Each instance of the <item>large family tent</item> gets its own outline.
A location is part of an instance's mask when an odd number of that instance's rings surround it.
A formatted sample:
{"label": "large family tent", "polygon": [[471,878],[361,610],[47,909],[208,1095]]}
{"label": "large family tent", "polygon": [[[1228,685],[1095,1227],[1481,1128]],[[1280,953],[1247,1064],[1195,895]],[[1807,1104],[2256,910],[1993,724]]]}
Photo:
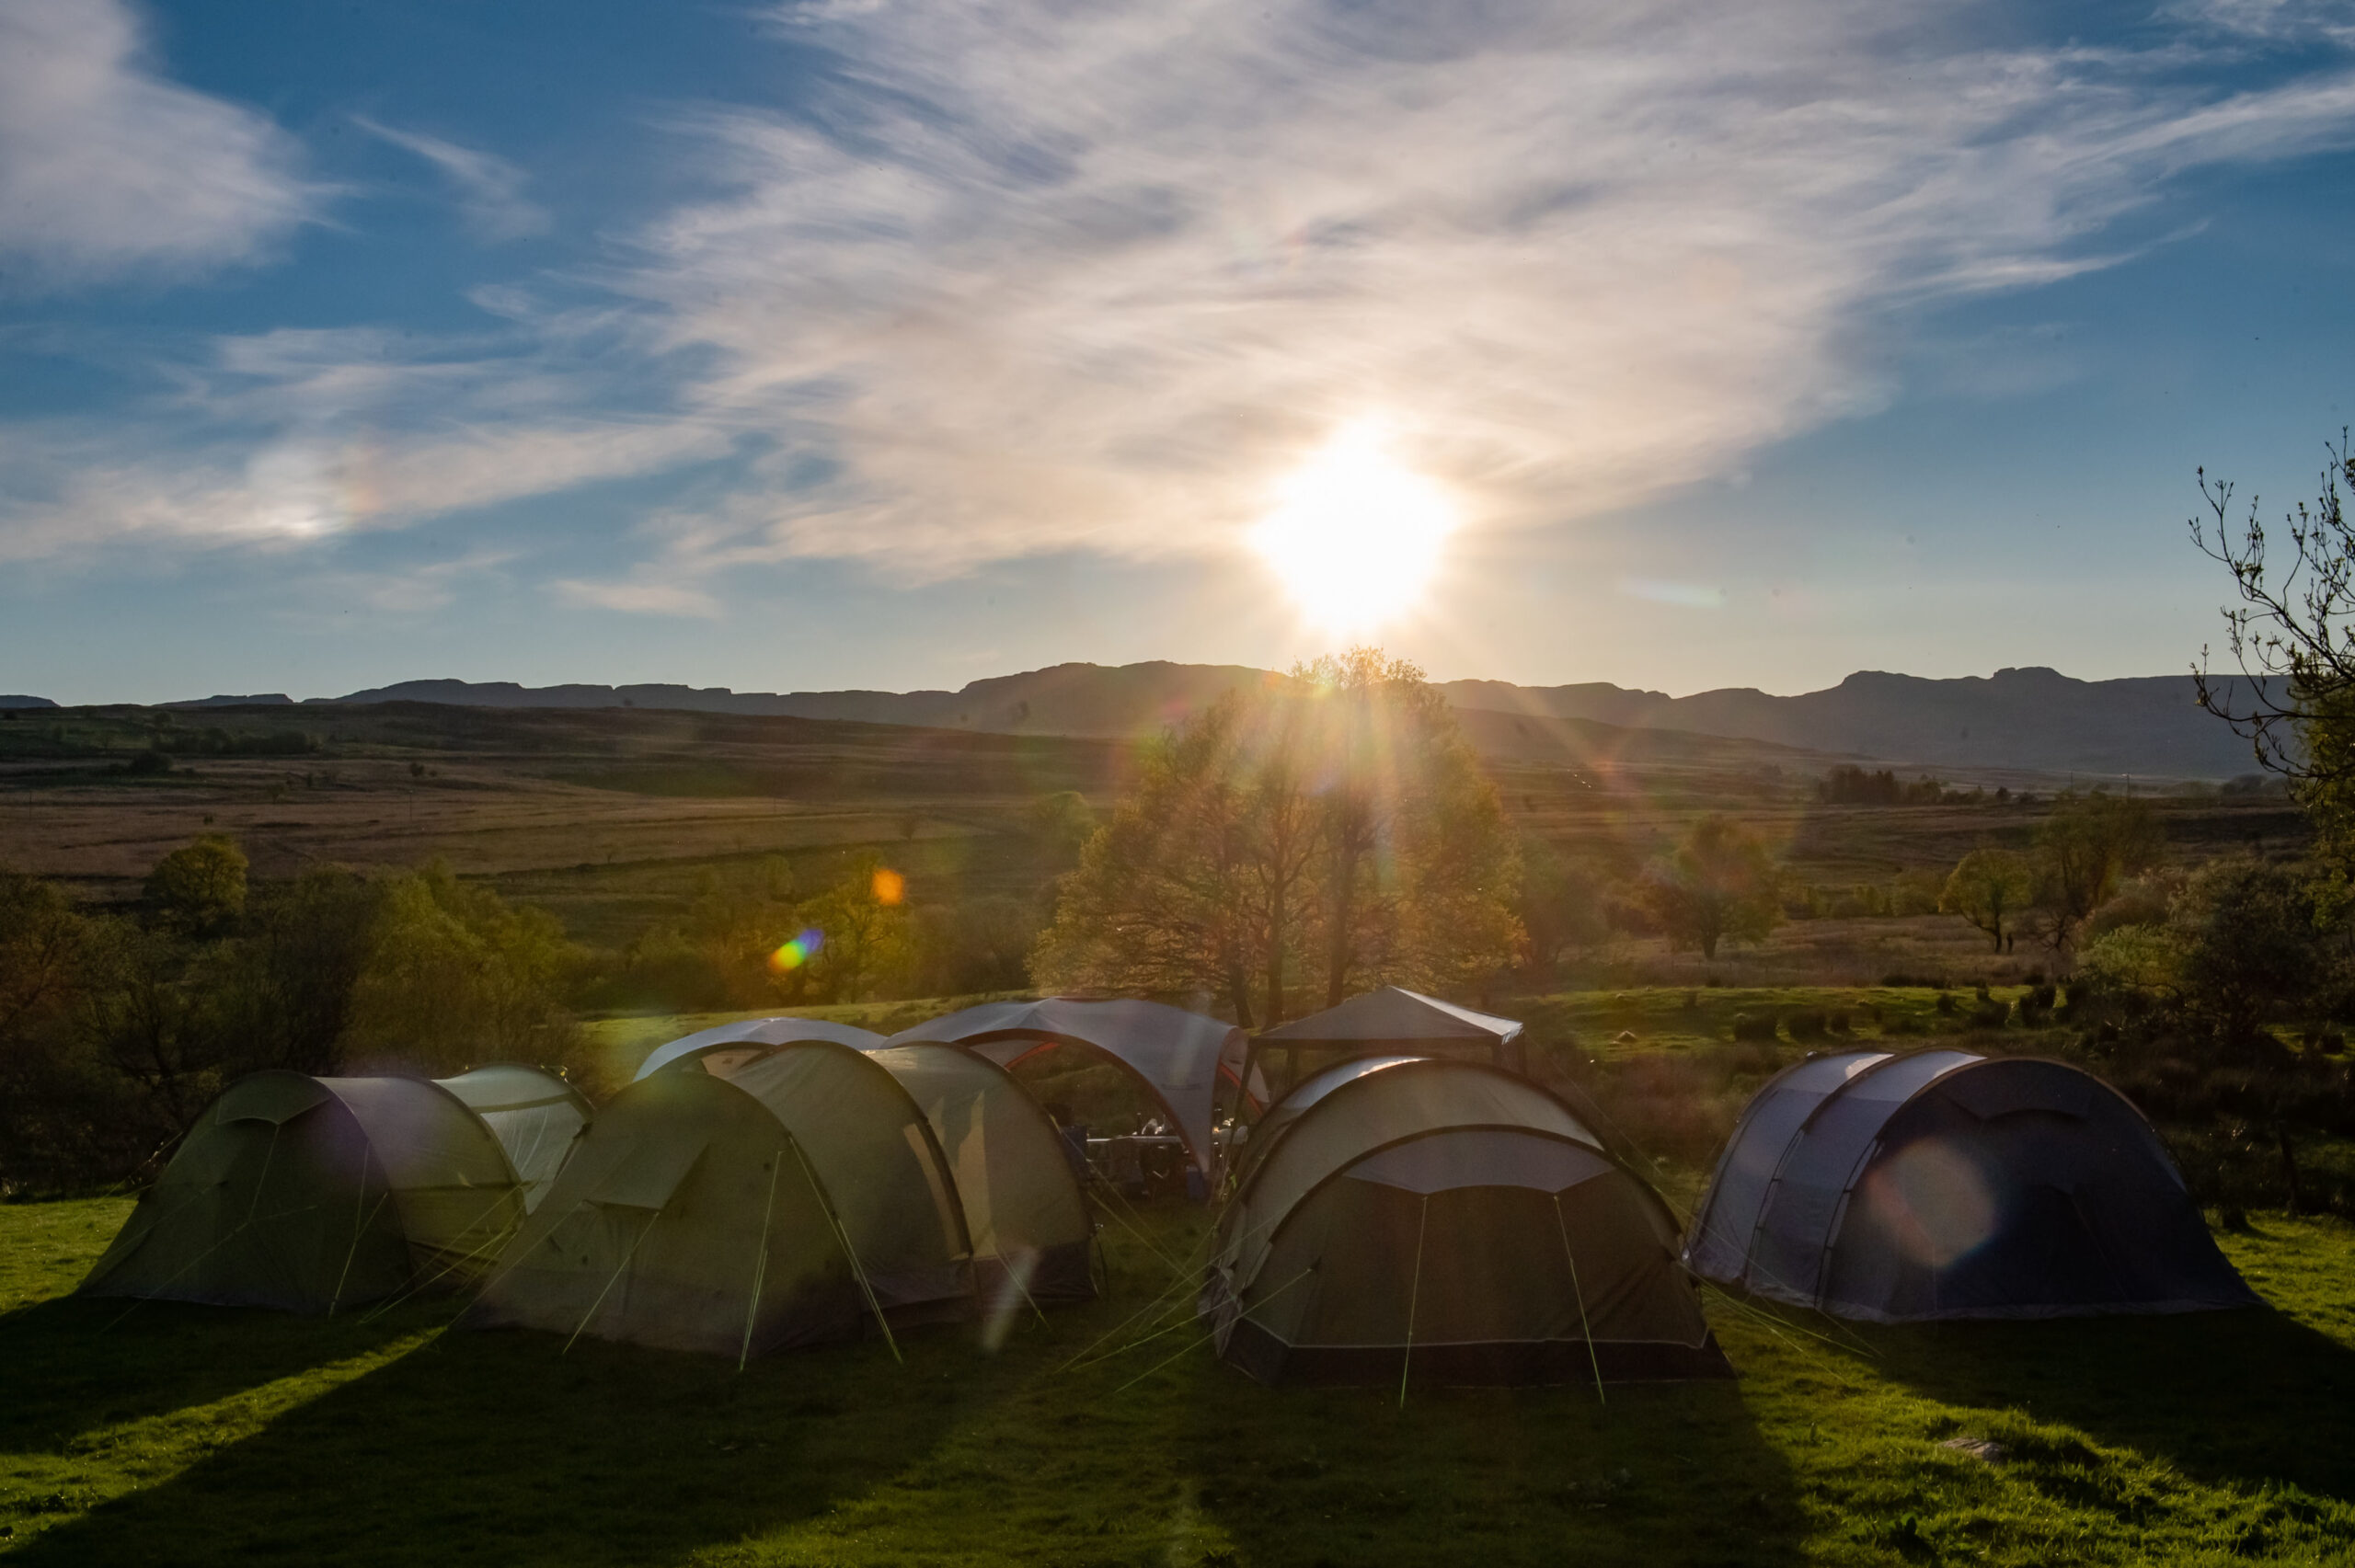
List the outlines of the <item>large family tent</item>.
{"label": "large family tent", "polygon": [[1038,1302],[1093,1298],[1093,1219],[1056,1127],[1040,1104],[1005,1070],[971,1052],[938,1043],[913,1042],[876,1050],[870,1057],[896,1078],[924,1113],[946,1157],[966,1220],[982,1299],[992,1304],[1024,1296]]}
{"label": "large family tent", "polygon": [[924,1114],[892,1074],[857,1050],[828,1041],[781,1046],[718,1077],[694,1058],[628,1085],[593,1117],[547,1196],[504,1253],[467,1317],[475,1325],[513,1325],[740,1356],[861,1333],[862,1325],[971,1315],[974,1303],[970,1240],[944,1157]]}
{"label": "large family tent", "polygon": [[1040,1001],[984,1003],[891,1036],[890,1044],[929,1041],[963,1047],[1008,1068],[1033,1055],[1063,1047],[1097,1054],[1120,1066],[1160,1104],[1199,1169],[1207,1176],[1216,1161],[1212,1131],[1223,1082],[1237,1101],[1265,1102],[1256,1079],[1246,1093],[1247,1039],[1243,1031],[1216,1018],[1141,1000],[1087,1001],[1058,997]]}
{"label": "large family tent", "polygon": [[435,1082],[471,1108],[498,1139],[522,1185],[525,1210],[535,1208],[567,1158],[574,1140],[592,1113],[589,1102],[565,1081],[539,1069],[500,1062]]}
{"label": "large family tent", "polygon": [[642,1080],[683,1059],[718,1054],[728,1059],[747,1060],[764,1053],[752,1047],[781,1046],[804,1041],[827,1041],[867,1051],[885,1043],[882,1036],[851,1025],[788,1016],[776,1016],[718,1025],[683,1036],[655,1047],[638,1067],[633,1078]]}
{"label": "large family tent", "polygon": [[431,1082],[404,1078],[316,1078],[289,1071],[265,1071],[233,1083],[204,1111],[80,1289],[92,1294],[327,1311],[431,1286],[456,1287],[476,1281],[525,1215],[523,1189],[497,1138],[461,1099]]}
{"label": "large family tent", "polygon": [[1353,1056],[1403,1052],[1429,1055],[1464,1055],[1525,1072],[1526,1058],[1521,1021],[1483,1013],[1396,986],[1387,986],[1356,995],[1329,1009],[1262,1032],[1251,1044],[1255,1059],[1264,1060],[1268,1053],[1281,1048],[1287,1056],[1286,1091],[1300,1082],[1300,1057],[1304,1049],[1343,1050]]}
{"label": "large family tent", "polygon": [[1429,1058],[1353,1065],[1361,1070],[1313,1079],[1315,1098],[1269,1144],[1220,1218],[1214,1262],[1201,1302],[1221,1356],[1264,1381],[1520,1383],[1716,1377],[1730,1375],[1675,1255],[1676,1226],[1656,1193],[1606,1151],[1603,1141],[1568,1105],[1530,1082],[1488,1065]]}
{"label": "large family tent", "polygon": [[1810,1058],[1773,1079],[1746,1107],[1694,1220],[1686,1258],[1694,1274],[1779,1301],[1876,1322],[2191,1310],[2245,1306],[2257,1299],[2214,1245],[2173,1161],[2142,1115],[2100,1079],[2059,1062],[1936,1048],[1905,1055],[1857,1052]]}

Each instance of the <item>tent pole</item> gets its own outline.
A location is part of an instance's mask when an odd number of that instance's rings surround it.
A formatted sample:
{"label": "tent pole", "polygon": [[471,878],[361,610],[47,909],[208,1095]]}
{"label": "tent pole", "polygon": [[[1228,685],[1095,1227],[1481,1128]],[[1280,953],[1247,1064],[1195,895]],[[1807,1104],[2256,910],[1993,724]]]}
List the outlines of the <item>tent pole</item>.
{"label": "tent pole", "polygon": [[784,1150],[781,1147],[773,1159],[755,1270],[742,1340],[740,1348],[739,1372],[744,1371],[749,1356],[749,1347],[757,1318],[757,1310],[764,1287],[777,1174],[781,1167]]}
{"label": "tent pole", "polygon": [[1410,1298],[1406,1343],[1402,1357],[1402,1369],[1397,1406],[1403,1409],[1407,1397],[1413,1336],[1419,1301],[1420,1267],[1428,1220],[1429,1194],[1422,1196],[1414,1269],[1410,1288]]}
{"label": "tent pole", "polygon": [[647,1224],[633,1241],[624,1258],[567,1342],[561,1354],[567,1354],[595,1316],[611,1289],[634,1261],[635,1253],[659,1220],[661,1210],[654,1210]]}
{"label": "tent pole", "polygon": [[1599,1366],[1599,1357],[1593,1344],[1574,1256],[1567,1232],[1566,1219],[1562,1212],[1559,1193],[1551,1195],[1557,1219],[1557,1230],[1562,1240],[1569,1267],[1575,1299],[1579,1309],[1582,1333],[1589,1350],[1591,1366],[1594,1375],[1599,1404],[1606,1403],[1603,1382]]}
{"label": "tent pole", "polygon": [[810,1185],[840,1244],[896,1362],[905,1363],[889,1323],[843,1223],[799,1147],[798,1142],[788,1135],[788,1140]]}

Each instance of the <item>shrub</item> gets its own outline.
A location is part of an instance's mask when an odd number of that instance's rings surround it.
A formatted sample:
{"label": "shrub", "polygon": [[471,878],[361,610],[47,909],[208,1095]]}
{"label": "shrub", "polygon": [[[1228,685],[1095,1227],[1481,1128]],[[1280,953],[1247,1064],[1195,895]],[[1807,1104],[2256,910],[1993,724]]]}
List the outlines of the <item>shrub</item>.
{"label": "shrub", "polygon": [[1777,1037],[1777,1019],[1772,1014],[1737,1013],[1732,1020],[1731,1028],[1732,1036],[1737,1042],[1771,1042]]}
{"label": "shrub", "polygon": [[1801,1009],[1791,1012],[1785,1016],[1783,1023],[1794,1041],[1821,1040],[1828,1031],[1828,1021],[1826,1013],[1820,1009]]}
{"label": "shrub", "polygon": [[1956,1010],[1956,998],[1949,992],[1941,989],[1936,999],[1936,1011],[1941,1014],[1952,1014]]}
{"label": "shrub", "polygon": [[1975,1005],[1968,1015],[1969,1024],[1975,1029],[1998,1029],[2004,1026],[2010,1015],[2010,1009],[2004,1003],[1991,1000]]}

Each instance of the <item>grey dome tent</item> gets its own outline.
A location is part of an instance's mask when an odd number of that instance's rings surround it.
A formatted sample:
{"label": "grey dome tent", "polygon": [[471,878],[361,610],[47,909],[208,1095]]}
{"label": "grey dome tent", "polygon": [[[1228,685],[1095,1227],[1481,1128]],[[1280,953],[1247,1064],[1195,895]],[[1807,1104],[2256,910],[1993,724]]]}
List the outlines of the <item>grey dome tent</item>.
{"label": "grey dome tent", "polygon": [[789,1016],[777,1016],[721,1024],[688,1035],[656,1047],[638,1068],[633,1080],[644,1079],[681,1059],[753,1046],[777,1046],[809,1040],[830,1041],[865,1051],[884,1044],[883,1036],[851,1025]]}
{"label": "grey dome tent", "polygon": [[472,1284],[524,1216],[523,1189],[497,1138],[460,1099],[434,1082],[405,1078],[316,1078],[289,1071],[265,1071],[233,1083],[201,1115],[157,1180],[80,1288],[83,1293],[318,1311],[379,1299],[427,1286]]}
{"label": "grey dome tent", "polygon": [[869,1058],[892,1073],[926,1116],[951,1171],[973,1250],[978,1286],[984,1302],[1001,1303],[1010,1295],[1042,1302],[1092,1299],[1097,1293],[1092,1271],[1094,1220],[1052,1120],[1028,1091],[1005,1070],[975,1053],[933,1042],[913,1042],[876,1050]]}
{"label": "grey dome tent", "polygon": [[1730,1376],[1675,1255],[1676,1226],[1660,1198],[1562,1102],[1530,1082],[1486,1064],[1428,1059],[1350,1065],[1360,1070],[1318,1076],[1315,1098],[1267,1149],[1222,1214],[1202,1308],[1222,1356],[1263,1381],[1526,1383]]}
{"label": "grey dome tent", "polygon": [[522,1185],[526,1212],[537,1207],[592,1111],[589,1102],[565,1081],[539,1069],[500,1062],[433,1082],[468,1105],[497,1138]]}
{"label": "grey dome tent", "polygon": [[2216,1247],[2164,1145],[2132,1104],[2097,1078],[2061,1062],[1937,1048],[1902,1055],[1859,1052],[1811,1058],[1773,1079],[1746,1107],[1694,1220],[1686,1258],[1694,1274],[1782,1302],[1873,1322],[2182,1311],[2250,1305],[2257,1299]]}
{"label": "grey dome tent", "polygon": [[893,1035],[890,1044],[928,1041],[961,1046],[1008,1068],[1030,1056],[1058,1047],[1074,1047],[1103,1057],[1125,1069],[1164,1109],[1197,1166],[1207,1177],[1215,1161],[1212,1127],[1221,1083],[1230,1084],[1238,1099],[1259,1100],[1256,1080],[1246,1093],[1246,1037],[1242,1030],[1215,1018],[1152,1001],[1137,1000],[1089,1001],[1058,997],[1040,1001],[984,1003]]}
{"label": "grey dome tent", "polygon": [[857,1050],[828,1041],[781,1046],[718,1077],[691,1059],[630,1084],[595,1115],[551,1190],[504,1253],[466,1318],[471,1324],[523,1326],[658,1346],[744,1356],[911,1322],[970,1315],[975,1307],[970,1242],[948,1169],[925,1116],[890,1073]]}

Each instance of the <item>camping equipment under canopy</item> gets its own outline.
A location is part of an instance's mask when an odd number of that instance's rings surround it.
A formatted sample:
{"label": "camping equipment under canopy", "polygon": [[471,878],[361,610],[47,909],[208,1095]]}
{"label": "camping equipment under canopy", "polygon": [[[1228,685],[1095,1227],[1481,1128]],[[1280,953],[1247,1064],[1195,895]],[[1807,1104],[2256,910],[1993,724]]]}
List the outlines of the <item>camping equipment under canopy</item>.
{"label": "camping equipment under canopy", "polygon": [[2246,1306],[2257,1299],[2217,1248],[2166,1150],[2139,1111],[2102,1080],[2062,1062],[1937,1048],[1902,1055],[1860,1052],[1812,1058],[1774,1078],[1746,1107],[1694,1220],[1686,1258],[1695,1274],[1779,1301],[1877,1322],[2180,1311]]}
{"label": "camping equipment under canopy", "polygon": [[971,1245],[949,1172],[925,1116],[890,1072],[856,1049],[827,1041],[787,1044],[717,1077],[691,1059],[630,1084],[597,1113],[546,1198],[504,1253],[465,1321],[476,1325],[518,1325],[672,1348],[739,1356],[856,1334],[880,1319],[887,1331],[907,1322],[971,1315],[974,1306]]}
{"label": "camping equipment under canopy", "polygon": [[273,1070],[238,1080],[201,1113],[158,1178],[79,1288],[89,1294],[327,1311],[435,1285],[454,1288],[474,1282],[525,1215],[523,1191],[497,1137],[460,1098],[430,1081],[396,1077],[322,1078]]}
{"label": "camping equipment under canopy", "polygon": [[1104,1056],[1125,1069],[1162,1106],[1194,1162],[1206,1177],[1216,1162],[1212,1129],[1220,1082],[1235,1086],[1237,1098],[1264,1104],[1264,1093],[1255,1082],[1248,1095],[1243,1090],[1247,1040],[1243,1031],[1216,1018],[1141,1000],[1086,1001],[1059,997],[1038,1001],[980,1004],[899,1033],[890,1043],[930,1041],[960,1046],[1007,1067],[1056,1046],[1072,1046]]}
{"label": "camping equipment under canopy", "polygon": [[1220,1219],[1214,1258],[1201,1302],[1221,1356],[1264,1381],[1519,1383],[1729,1376],[1675,1253],[1676,1226],[1660,1200],[1568,1105],[1530,1082],[1486,1064],[1425,1058],[1311,1080],[1315,1096],[1260,1152]]}

